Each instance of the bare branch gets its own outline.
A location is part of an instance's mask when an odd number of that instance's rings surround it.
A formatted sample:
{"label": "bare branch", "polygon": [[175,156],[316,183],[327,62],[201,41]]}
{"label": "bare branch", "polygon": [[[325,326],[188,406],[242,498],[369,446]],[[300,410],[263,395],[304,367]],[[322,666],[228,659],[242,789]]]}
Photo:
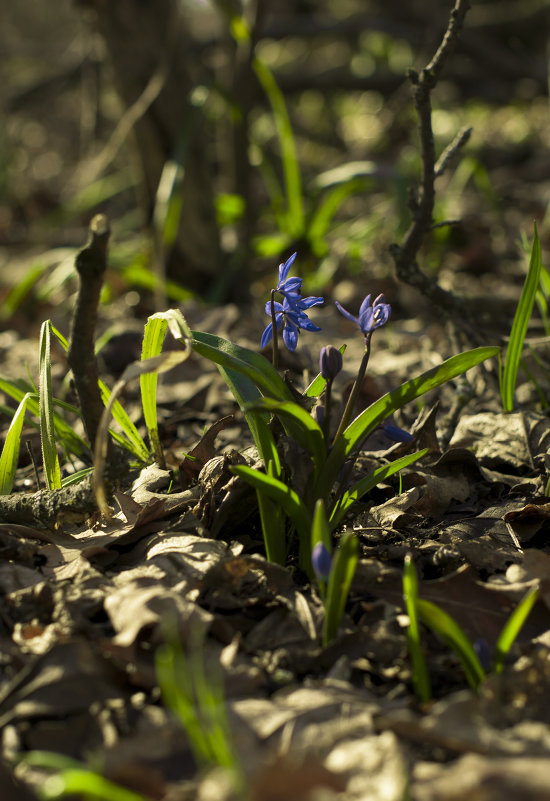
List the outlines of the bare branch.
{"label": "bare branch", "polygon": [[393,244],[390,249],[394,260],[397,275],[399,279],[422,292],[436,305],[450,311],[463,310],[463,304],[450,293],[444,290],[421,270],[417,263],[417,256],[425,235],[433,226],[433,213],[435,194],[434,182],[440,170],[444,169],[449,159],[467,140],[468,134],[462,132],[447,149],[436,166],[435,148],[431,116],[431,94],[436,85],[443,68],[460,35],[466,14],[470,6],[470,0],[456,0],[451,12],[448,26],[438,50],[427,66],[419,73],[413,70],[408,73],[413,87],[413,99],[418,118],[421,150],[422,170],[419,191],[409,193],[409,203],[413,216],[413,220],[405,236],[401,245]]}

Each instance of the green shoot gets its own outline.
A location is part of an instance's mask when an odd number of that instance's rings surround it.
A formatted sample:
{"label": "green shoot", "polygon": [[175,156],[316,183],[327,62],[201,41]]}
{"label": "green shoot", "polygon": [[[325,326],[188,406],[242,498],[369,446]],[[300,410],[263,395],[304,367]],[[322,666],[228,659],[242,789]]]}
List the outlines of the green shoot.
{"label": "green shoot", "polygon": [[509,617],[500,634],[495,647],[495,655],[493,661],[492,668],[494,672],[499,673],[504,669],[505,662],[511,648],[534,605],[539,595],[539,587],[534,587],[529,590]]}
{"label": "green shoot", "polygon": [[21,400],[12,420],[6,436],[0,459],[0,495],[9,494],[12,490],[19,456],[22,430],[27,402],[31,396],[31,393],[26,393]]}
{"label": "green shoot", "polygon": [[503,369],[500,375],[500,386],[501,398],[504,411],[511,412],[514,407],[514,393],[523,345],[540,281],[542,261],[540,241],[535,223],[534,230],[534,237],[528,271],[513,321]]}
{"label": "green shoot", "polygon": [[342,618],[351,585],[358,561],[358,539],[354,533],[344,535],[338,547],[335,552],[331,571],[328,582],[325,606],[325,616],[323,632],[323,642],[325,646],[335,637]]}
{"label": "green shoot", "polygon": [[22,756],[19,761],[32,767],[55,771],[55,773],[45,779],[40,790],[40,797],[46,801],[51,801],[68,796],[73,796],[85,797],[87,801],[148,801],[144,796],[112,782],[79,762],[68,757],[54,752],[38,751],[30,751]]}
{"label": "green shoot", "polygon": [[241,771],[232,747],[221,676],[214,677],[211,670],[207,672],[204,657],[204,647],[197,637],[188,658],[174,636],[170,640],[158,648],[155,657],[157,674],[162,696],[167,707],[173,712],[188,735],[190,745],[198,766],[207,767],[217,765],[230,770],[237,778]]}
{"label": "green shoot", "polygon": [[56,442],[53,413],[53,400],[51,376],[51,355],[50,351],[51,329],[51,323],[48,319],[41,326],[40,343],[39,366],[40,371],[39,394],[40,428],[44,470],[48,490],[61,489],[61,475],[56,446]]}
{"label": "green shoot", "polygon": [[405,557],[403,578],[403,596],[409,621],[407,632],[407,642],[412,665],[412,675],[414,688],[417,696],[422,703],[428,703],[431,699],[431,685],[427,666],[421,642],[420,633],[418,607],[418,579],[411,555],[409,554]]}

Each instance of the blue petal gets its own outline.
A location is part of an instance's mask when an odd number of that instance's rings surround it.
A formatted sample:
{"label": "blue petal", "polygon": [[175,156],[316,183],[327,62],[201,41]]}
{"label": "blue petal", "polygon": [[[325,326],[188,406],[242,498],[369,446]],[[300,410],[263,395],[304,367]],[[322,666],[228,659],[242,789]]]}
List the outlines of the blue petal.
{"label": "blue petal", "polygon": [[291,267],[296,257],[297,253],[295,251],[284,264],[279,264],[279,284],[277,288],[279,289],[281,284],[285,282]]}
{"label": "blue petal", "polygon": [[335,301],[335,305],[336,305],[341,314],[351,321],[357,324],[359,324],[359,318],[355,317],[342,307],[340,303],[337,301]]}
{"label": "blue petal", "polygon": [[[284,309],[283,305],[277,301],[274,301],[274,308],[277,313],[281,313],[285,310]],[[271,301],[267,301],[265,306],[265,310],[266,314],[271,315]]]}
{"label": "blue petal", "polygon": [[296,349],[298,341],[298,333],[299,335],[298,327],[289,319],[287,314],[285,321],[285,324],[283,328],[283,340],[287,348],[290,352],[294,352]]}
{"label": "blue petal", "polygon": [[300,299],[298,303],[299,310],[304,310],[320,304],[324,303],[324,297],[317,297],[311,296],[309,297]]}
{"label": "blue petal", "polygon": [[360,307],[359,312],[359,319],[361,319],[361,316],[365,313],[367,309],[371,304],[370,305],[372,295],[368,294],[363,301]]}
{"label": "blue petal", "polygon": [[260,346],[262,350],[272,338],[272,323],[269,323],[267,327],[264,329],[261,340],[261,344]]}

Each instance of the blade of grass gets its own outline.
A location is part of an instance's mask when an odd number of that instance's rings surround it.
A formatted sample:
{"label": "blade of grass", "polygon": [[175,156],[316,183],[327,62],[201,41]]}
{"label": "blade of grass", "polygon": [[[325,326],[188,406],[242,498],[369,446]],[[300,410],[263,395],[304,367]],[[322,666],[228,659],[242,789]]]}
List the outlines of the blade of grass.
{"label": "blade of grass", "polygon": [[403,596],[409,621],[407,632],[407,643],[412,665],[412,676],[414,689],[417,696],[422,703],[428,703],[431,699],[431,683],[424,653],[421,642],[418,609],[418,578],[411,554],[407,554],[404,561],[403,584]]}
{"label": "blade of grass", "polygon": [[53,415],[53,400],[51,374],[51,324],[48,319],[42,324],[40,336],[39,368],[40,372],[39,393],[40,428],[44,470],[47,488],[52,490],[61,488],[61,476],[57,452],[55,431]]}
{"label": "blade of grass", "polygon": [[286,225],[288,232],[295,238],[299,237],[305,232],[305,218],[303,206],[303,194],[301,177],[294,136],[284,97],[271,71],[263,61],[256,57],[253,61],[253,68],[267,96],[272,108],[280,147],[286,194],[287,208],[287,215]]}
{"label": "blade of grass", "polygon": [[509,617],[502,630],[497,641],[495,649],[495,655],[492,667],[496,673],[500,673],[504,668],[505,662],[510,650],[520,631],[538,598],[539,592],[539,586],[529,589],[528,591]]}
{"label": "blade of grass", "polygon": [[22,430],[27,402],[31,396],[31,393],[27,393],[23,397],[12,419],[10,426],[6,435],[4,444],[0,458],[0,495],[10,494],[12,490],[19,456]]}
{"label": "blade of grass", "polygon": [[536,225],[534,225],[534,237],[528,271],[514,318],[502,373],[500,390],[502,403],[504,411],[511,412],[514,407],[514,394],[522,349],[540,280],[542,261],[541,248]]}
{"label": "blade of grass", "polygon": [[460,659],[468,681],[475,691],[485,679],[485,673],[472,644],[469,639],[454,619],[438,606],[429,601],[418,599],[417,604],[418,616],[444,640]]}
{"label": "blade of grass", "polygon": [[325,647],[336,635],[343,615],[349,592],[358,561],[358,552],[359,546],[357,536],[353,534],[347,534],[342,537],[341,542],[334,555],[331,571],[328,582],[323,633],[323,643]]}

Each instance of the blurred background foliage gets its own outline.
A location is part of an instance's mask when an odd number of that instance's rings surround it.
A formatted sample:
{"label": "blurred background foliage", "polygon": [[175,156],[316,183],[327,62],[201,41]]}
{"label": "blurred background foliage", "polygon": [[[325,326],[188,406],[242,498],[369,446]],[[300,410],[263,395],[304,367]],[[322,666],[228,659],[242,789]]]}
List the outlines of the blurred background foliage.
{"label": "blurred background foliage", "polygon": [[[5,121],[0,131],[0,315],[35,320],[36,303],[63,304],[74,287],[72,260],[93,214],[104,211],[112,220],[113,236],[105,302],[123,298],[128,315],[141,316],[192,296],[207,301],[245,303],[272,283],[276,264],[296,249],[311,291],[352,284],[362,298],[367,290],[385,289],[394,281],[388,247],[408,228],[407,186],[418,181],[421,165],[407,69],[424,67],[440,42],[452,3],[439,0],[173,0],[142,1],[58,0],[53,6],[34,0],[20,0],[0,6],[0,103]],[[459,224],[437,228],[422,253],[423,265],[447,288],[469,295],[473,281],[489,296],[510,279],[515,299],[524,261],[520,237],[537,218],[544,249],[549,245],[548,203],[550,179],[548,0],[477,0],[470,11],[462,38],[433,96],[433,125],[438,156],[463,126],[473,126],[473,135],[461,156],[438,182],[435,221],[458,220]]]}

